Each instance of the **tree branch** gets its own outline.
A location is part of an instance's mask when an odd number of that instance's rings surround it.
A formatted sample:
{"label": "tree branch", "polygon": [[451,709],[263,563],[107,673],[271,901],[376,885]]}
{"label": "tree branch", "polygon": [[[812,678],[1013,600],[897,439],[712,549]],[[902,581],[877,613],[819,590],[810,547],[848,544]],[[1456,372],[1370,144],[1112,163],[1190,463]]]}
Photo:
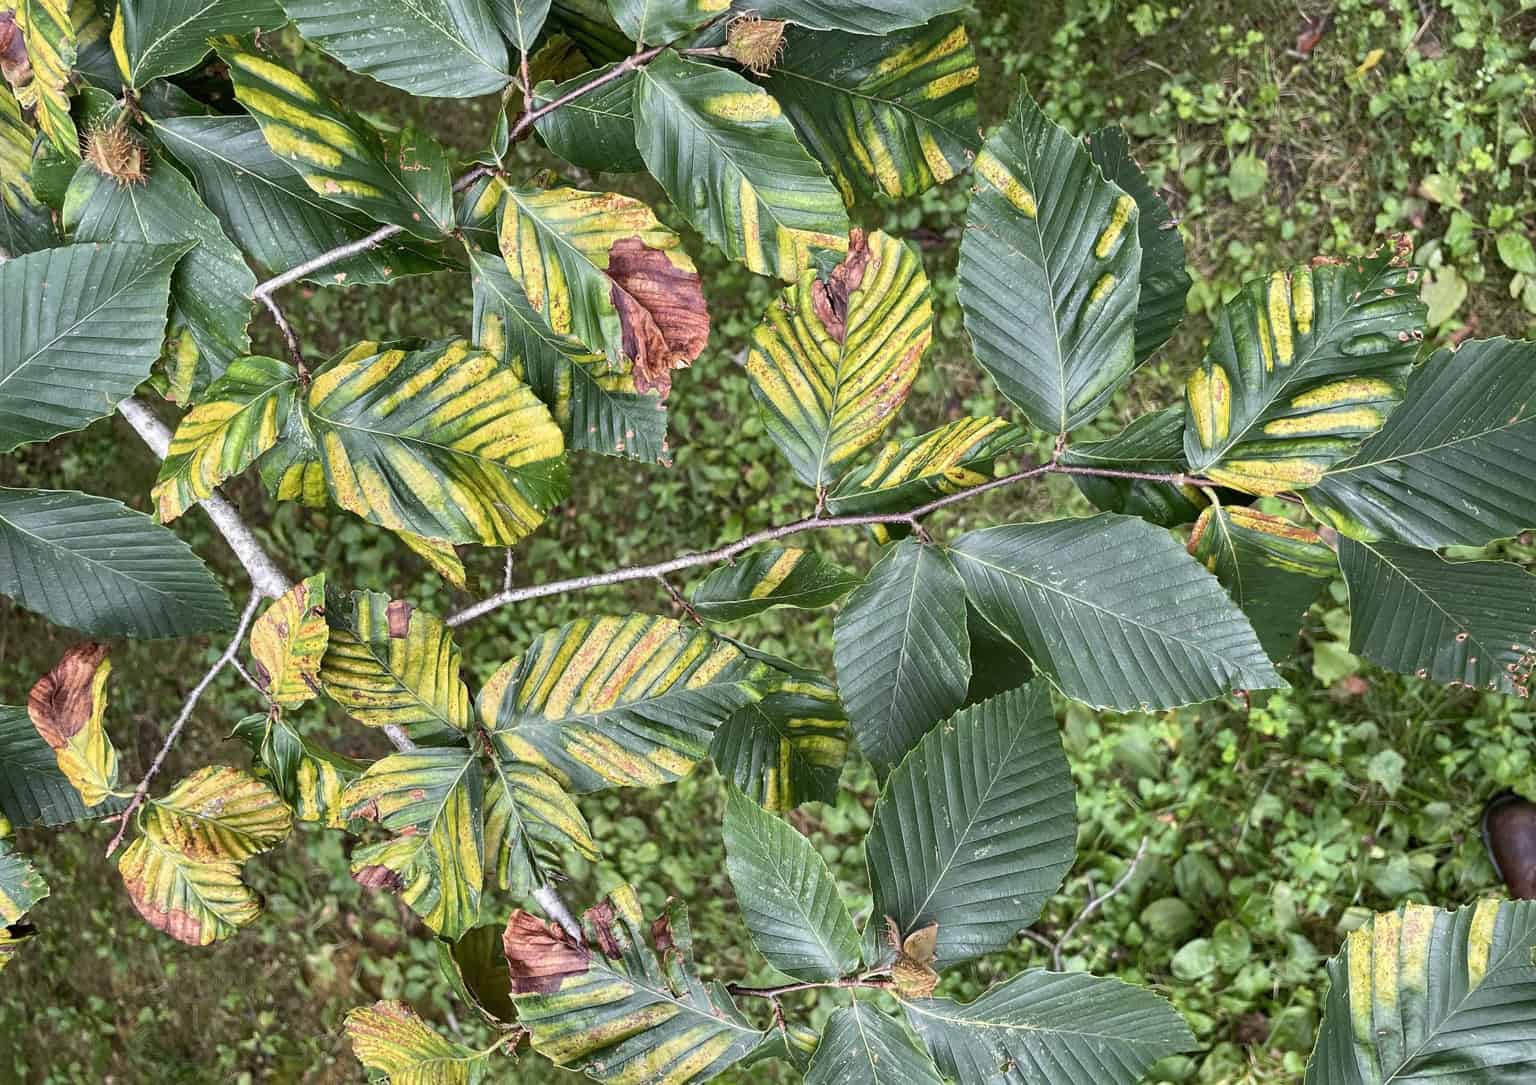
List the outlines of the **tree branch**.
{"label": "tree branch", "polygon": [[895,982],[888,978],[872,978],[868,976],[858,976],[825,981],[814,981],[798,982],[769,987],[748,987],[733,983],[725,985],[732,996],[775,999],[785,994],[808,990],[823,989],[891,989]]}
{"label": "tree branch", "polygon": [[542,910],[562,928],[567,934],[578,942],[584,941],[584,935],[581,927],[552,883],[547,881],[542,885],[536,888],[533,893],[534,898]]}

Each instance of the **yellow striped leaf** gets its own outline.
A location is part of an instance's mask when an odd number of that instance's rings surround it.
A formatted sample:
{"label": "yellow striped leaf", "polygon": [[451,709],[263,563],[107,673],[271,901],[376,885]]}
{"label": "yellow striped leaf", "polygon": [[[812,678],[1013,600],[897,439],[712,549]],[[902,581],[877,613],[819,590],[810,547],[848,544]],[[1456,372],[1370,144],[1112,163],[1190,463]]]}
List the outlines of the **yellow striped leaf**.
{"label": "yellow striped leaf", "polygon": [[566,845],[589,861],[597,859],[599,853],[585,819],[573,799],[550,774],[537,766],[494,757],[485,800],[485,854],[489,871],[494,873],[496,884],[522,898],[544,881],[543,871],[553,864],[555,848]]}
{"label": "yellow striped leaf", "polygon": [[766,685],[764,698],[737,711],[714,735],[709,754],[723,777],[730,778],[743,793],[770,811],[783,812],[807,802],[833,802],[849,744],[847,720],[834,685],[819,675],[795,668]]}
{"label": "yellow striped leaf", "polygon": [[246,771],[229,766],[208,765],[185,778],[164,798],[151,798],[144,809],[141,825],[147,836],[197,862],[231,861],[238,863],[269,850],[286,838],[292,827],[292,813],[274,789]]}
{"label": "yellow striped leaf", "polygon": [[329,631],[325,616],[325,576],[323,572],[304,579],[271,604],[250,628],[250,649],[254,658],[253,677],[272,701],[285,708],[297,707],[314,697],[320,690],[321,661],[328,643]]}
{"label": "yellow striped leaf", "polygon": [[770,547],[749,554],[732,565],[722,566],[707,577],[691,592],[690,603],[702,618],[712,621],[735,621],[781,606],[803,609],[816,609],[830,605],[858,585],[862,579],[846,572],[833,563],[803,549]]}
{"label": "yellow striped leaf", "polygon": [[292,165],[314,192],[421,237],[434,239],[453,229],[451,180],[446,153],[435,141],[410,129],[386,142],[365,121],[328,99],[292,71],[236,47],[226,46],[217,51],[228,65],[238,100],[256,119],[272,152]]}
{"label": "yellow striped leaf", "polygon": [[[307,507],[324,508],[330,502],[317,441],[305,410],[290,411],[278,444],[259,458],[258,468],[264,484],[272,495],[279,500],[295,501]],[[380,353],[383,344],[365,339],[329,358],[319,369],[324,369],[359,361]]]}
{"label": "yellow striped leaf", "polygon": [[752,1052],[767,1036],[747,1023],[721,986],[705,984],[697,975],[687,911],[680,901],[670,901],[663,916],[646,925],[635,889],[625,884],[583,916],[584,939],[577,941],[557,927],[521,910],[512,913],[502,943],[512,973],[512,995],[521,1025],[528,1030],[534,1049],[561,1066],[580,1071],[601,1082],[680,1085],[707,1080]]}
{"label": "yellow striped leaf", "polygon": [[826,167],[850,207],[857,194],[912,197],[966,169],[980,146],[975,85],[979,74],[974,49],[963,25],[957,18],[943,18],[921,27],[885,37],[791,31],[783,59],[774,65],[767,85],[815,157]]}
{"label": "yellow striped leaf", "polygon": [[149,925],[191,946],[205,946],[229,937],[259,917],[262,903],[256,893],[240,880],[240,865],[231,861],[198,862],[148,836],[136,838],[120,856],[119,870],[134,906]]}
{"label": "yellow striped leaf", "polygon": [[453,544],[447,540],[431,538],[406,531],[397,531],[396,535],[410,549],[453,586],[462,590],[466,585],[466,570]]}
{"label": "yellow striped leaf", "polygon": [[995,458],[1027,446],[1029,437],[1021,428],[1000,418],[974,417],[951,422],[931,432],[899,441],[888,441],[875,457],[844,476],[829,494],[828,511],[836,515],[848,515],[903,511],[935,499],[978,486],[992,479]]}
{"label": "yellow striped leaf", "polygon": [[650,173],[659,181],[681,213],[711,242],[755,272],[774,275],[791,284],[799,280],[819,250],[845,251],[849,224],[840,194],[803,146],[774,98],[736,72],[668,53],[637,72],[633,110],[636,126],[636,144]]}
{"label": "yellow striped leaf", "polygon": [[684,627],[670,619],[637,615],[579,620],[539,635],[521,658],[502,665],[481,690],[478,702],[479,715],[504,757],[545,767],[563,784],[580,793],[611,786],[653,786],[685,776],[706,755],[713,732],[738,709],[758,699],[757,683],[773,673],[767,665],[754,661],[730,643],[701,629]]}
{"label": "yellow striped leaf", "polygon": [[293,406],[298,374],[291,366],[268,357],[248,357],[236,359],[222,376],[209,385],[201,402],[183,417],[173,436],[152,494],[161,522],[169,522],[212,494],[214,488],[225,480],[244,471],[279,440]]}
{"label": "yellow striped leaf", "polygon": [[1254,494],[1270,494],[1309,487],[1321,480],[1324,470],[1352,455],[1362,439],[1377,431],[1402,397],[1404,383],[1421,341],[1425,312],[1415,285],[1418,275],[1389,250],[1362,261],[1293,268],[1251,281],[1224,307],[1206,357],[1187,382],[1184,446],[1190,468],[1226,486]]}
{"label": "yellow striped leaf", "polygon": [[375,763],[347,788],[342,801],[349,817],[373,820],[396,835],[389,840],[355,850],[352,863],[353,878],[366,887],[392,889],[436,933],[454,939],[476,923],[484,882],[484,781],[474,753],[465,746],[420,748],[392,755]]}
{"label": "yellow striped leaf", "polygon": [[854,231],[846,260],[824,278],[808,270],[770,306],[752,337],[745,365],[769,432],[801,480],[813,486],[829,485],[858,453],[880,437],[905,398],[931,338],[932,308],[928,282],[917,254],[901,242],[877,231],[866,240],[861,231]]}
{"label": "yellow striped leaf", "polygon": [[33,191],[31,180],[32,152],[35,130],[23,117],[20,106],[7,86],[0,82],[0,245],[12,258],[57,245],[57,235],[50,214]]}
{"label": "yellow striped leaf", "polygon": [[469,695],[460,676],[460,652],[440,619],[380,593],[358,591],[347,596],[335,591],[327,593],[325,614],[331,633],[321,664],[320,678],[326,693],[352,717],[369,726],[397,725],[418,741],[440,741],[465,731],[470,721]]}
{"label": "yellow striped leaf", "polygon": [[78,134],[70,112],[70,76],[77,57],[75,17],[71,9],[82,6],[82,0],[15,0],[15,24],[23,39],[31,72],[31,81],[15,88],[18,103],[35,110],[36,123],[56,151],[77,162],[81,156]]}
{"label": "yellow striped leaf", "polygon": [[317,441],[329,491],[340,506],[386,528],[449,541],[509,546],[541,524],[546,511],[567,495],[568,476],[562,436],[549,411],[515,375],[489,355],[460,340],[418,351],[392,350],[329,368],[312,382],[306,401],[309,426]]}
{"label": "yellow striped leaf", "polygon": [[267,714],[258,714],[241,719],[231,735],[247,743],[258,766],[257,773],[277,790],[299,821],[321,824],[327,828],[342,829],[346,826],[341,799],[347,785],[361,774],[362,765],[310,743],[285,719]]}
{"label": "yellow striped leaf", "polygon": [[111,795],[118,783],[118,757],[102,723],[107,703],[106,685],[111,669],[107,645],[87,641],[70,648],[56,666],[33,686],[28,697],[28,714],[36,730],[53,751],[59,767],[87,807],[98,805]]}
{"label": "yellow striped leaf", "polygon": [[347,1014],[344,1026],[356,1057],[369,1070],[387,1075],[392,1085],[476,1085],[483,1077],[487,1055],[445,1038],[431,1028],[404,1002],[384,1000],[370,1006],[354,1009]]}

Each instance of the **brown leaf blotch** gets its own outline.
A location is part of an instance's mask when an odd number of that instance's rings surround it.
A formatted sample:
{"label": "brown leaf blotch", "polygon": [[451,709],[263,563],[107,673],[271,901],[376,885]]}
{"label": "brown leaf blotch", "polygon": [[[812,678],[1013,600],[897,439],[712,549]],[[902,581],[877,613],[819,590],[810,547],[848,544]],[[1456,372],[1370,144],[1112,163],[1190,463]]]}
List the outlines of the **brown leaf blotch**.
{"label": "brown leaf blotch", "polygon": [[608,959],[619,959],[622,955],[622,949],[613,932],[613,927],[616,917],[615,911],[609,899],[605,899],[585,912],[586,918],[590,921],[599,943],[599,947]]}
{"label": "brown leaf blotch", "polygon": [[389,637],[396,639],[401,639],[407,636],[410,619],[413,609],[408,602],[401,600],[393,600],[386,606],[386,614]]}
{"label": "brown leaf blotch", "polygon": [[623,352],[632,360],[635,385],[639,392],[658,391],[663,399],[670,392],[671,370],[686,368],[702,353],[709,335],[709,317],[699,274],[675,266],[664,251],[648,246],[637,236],[616,241],[609,250],[608,274],[612,280],[611,299],[621,320]]}
{"label": "brown leaf blotch", "polygon": [[860,288],[872,258],[865,231],[855,228],[850,232],[848,252],[843,262],[835,268],[827,279],[816,279],[812,285],[812,310],[836,342],[842,343],[846,334],[846,320],[850,296]]}
{"label": "brown leaf blotch", "polygon": [[404,886],[404,881],[398,873],[383,865],[374,864],[360,868],[353,875],[354,881],[365,888],[376,889],[384,889],[398,893]]}
{"label": "brown leaf blotch", "polygon": [[588,969],[589,951],[558,926],[519,909],[512,914],[503,935],[503,948],[511,976],[511,989],[514,994],[547,993],[558,989],[564,977],[584,974]]}
{"label": "brown leaf blotch", "polygon": [[28,696],[28,712],[37,731],[52,748],[60,749],[87,724],[92,714],[94,677],[98,668],[109,652],[106,645],[94,642],[84,642],[69,649],[57,665],[34,685]]}

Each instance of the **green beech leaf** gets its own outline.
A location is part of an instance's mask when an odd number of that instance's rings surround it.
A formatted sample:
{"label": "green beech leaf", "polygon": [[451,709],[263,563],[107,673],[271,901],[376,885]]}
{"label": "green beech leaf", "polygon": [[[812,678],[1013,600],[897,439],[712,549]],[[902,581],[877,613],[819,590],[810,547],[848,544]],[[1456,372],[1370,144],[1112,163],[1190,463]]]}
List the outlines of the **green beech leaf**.
{"label": "green beech leaf", "polygon": [[287,837],[292,825],[292,813],[274,789],[248,772],[226,765],[207,765],[183,779],[165,796],[147,800],[141,825],[146,835],[197,862],[232,861],[238,863],[271,849]]}
{"label": "green beech leaf", "polygon": [[729,0],[607,0],[619,29],[639,46],[663,44],[676,40],[692,30],[717,17],[729,7]]}
{"label": "green beech leaf", "polygon": [[122,77],[130,87],[143,88],[155,78],[181,73],[197,65],[211,51],[210,39],[222,36],[241,36],[253,31],[280,29],[289,20],[277,0],[118,0],[112,23],[111,42]]}
{"label": "green beech leaf", "polygon": [[489,4],[481,0],[282,0],[285,9],[306,39],[350,69],[420,97],[470,98],[499,91],[511,80],[507,50]]}
{"label": "green beech leaf", "polygon": [[667,461],[667,414],[663,397],[638,391],[632,361],[614,366],[570,336],[556,334],[536,311],[500,256],[469,245],[466,249],[473,273],[475,343],[517,374],[550,409],[565,438],[566,448],[651,462]]}
{"label": "green beech leaf", "polygon": [[203,947],[232,936],[259,916],[262,907],[260,897],[240,879],[240,865],[232,861],[198,862],[151,837],[141,835],[123,851],[117,864],[132,904],[149,925],[186,944]]}
{"label": "green beech leaf", "polygon": [[979,183],[970,205],[960,251],[958,296],[979,363],[1035,426],[1053,433],[1064,433],[1093,417],[1135,365],[1134,328],[1142,260],[1137,202],[1105,178],[1082,143],[1050,120],[1022,90],[1006,122],[989,137],[973,167]]}
{"label": "green beech leaf", "polygon": [[[1183,452],[1184,412],[1181,407],[1171,407],[1134,418],[1121,432],[1105,440],[1068,446],[1062,461],[1069,466],[1163,474],[1187,473]],[[1193,485],[1178,486],[1167,482],[1073,474],[1073,481],[1086,498],[1100,510],[1134,516],[1167,528],[1195,521],[1209,500]]]}
{"label": "green beech leaf", "polygon": [[773,967],[793,978],[810,981],[829,980],[853,974],[860,964],[858,935],[832,875],[813,844],[791,826],[733,788],[727,792],[723,831],[728,873],[754,944]]}
{"label": "green beech leaf", "polygon": [[880,35],[926,23],[938,16],[962,10],[967,6],[966,0],[737,0],[736,8],[755,12],[763,18],[789,21],[812,29],[849,31],[857,34]]}
{"label": "green beech leaf", "polygon": [[68,161],[78,163],[81,157],[78,133],[70,112],[71,74],[77,60],[78,43],[72,8],[78,6],[65,0],[11,0],[5,6],[12,16],[26,64],[15,76],[7,63],[7,78],[25,78],[24,72],[30,68],[30,79],[14,88],[20,104],[34,110],[36,123],[54,151]]}
{"label": "green beech leaf", "polygon": [[861,750],[882,771],[896,764],[936,722],[953,712],[964,700],[970,676],[963,584],[941,549],[908,538],[889,546],[866,580],[850,597],[834,622],[838,689]]}
{"label": "green beech leaf", "polygon": [[0,839],[0,928],[18,923],[24,915],[49,895],[49,886],[23,856],[13,850],[9,840]]}
{"label": "green beech leaf", "polygon": [[228,64],[237,99],[257,120],[271,152],[291,165],[313,192],[377,220],[402,227],[411,234],[431,240],[454,228],[449,162],[441,146],[427,136],[408,130],[385,141],[362,119],[338,106],[288,69],[233,47],[222,47],[218,54]]}
{"label": "green beech leaf", "polygon": [[994,987],[967,1005],[946,998],[905,1003],[907,1017],[944,1073],[957,1081],[1020,1085],[1046,1081],[1056,1085],[1137,1085],[1158,1058],[1194,1047],[1194,1038],[1178,1013],[1166,1000],[1141,987],[1079,973],[1054,973],[1032,969]]}
{"label": "green beech leaf", "polygon": [[514,374],[487,353],[459,340],[418,351],[390,350],[328,368],[311,383],[305,403],[308,423],[316,438],[329,490],[338,504],[383,527],[448,541],[508,545],[532,532],[568,491],[568,474],[561,434],[548,410]]}
{"label": "green beech leaf", "polygon": [[685,776],[706,755],[714,731],[737,710],[761,698],[759,685],[772,675],[772,669],[747,657],[738,647],[701,629],[684,627],[672,619],[639,616],[582,619],[539,635],[520,658],[505,663],[482,688],[478,702],[479,716],[505,757],[548,768],[560,782],[581,793],[611,786],[653,786]]}
{"label": "green beech leaf", "polygon": [[771,812],[787,811],[809,801],[834,802],[848,744],[848,725],[835,687],[823,677],[796,667],[762,684],[763,698],[738,710],[714,734],[709,753],[721,775],[732,780],[737,788]]}
{"label": "green beech leaf", "polygon": [[1351,600],[1350,650],[1391,670],[1433,680],[1528,697],[1536,662],[1536,578],[1517,565],[1500,561],[1449,562],[1432,552],[1385,542],[1361,542],[1341,537],[1338,554]]}
{"label": "green beech leaf", "polygon": [[941,968],[1006,947],[1021,929],[1033,923],[1072,865],[1076,845],[1073,785],[1045,683],[1037,681],[960,711],[930,731],[892,772],[875,807],[871,829],[864,844],[875,905],[864,936],[871,963],[878,961],[887,922],[903,937],[933,922],[938,925],[934,967]]}
{"label": "green beech leaf", "polygon": [[510,977],[501,947],[502,927],[499,923],[485,923],[472,928],[456,940],[437,939],[439,968],[459,997],[477,1009],[489,1022],[509,1024],[516,1022],[515,1008],[510,998]]}
{"label": "green beech leaf", "polygon": [[829,1020],[805,1078],[806,1085],[944,1085],[931,1059],[914,1045],[901,1025],[867,1003],[854,1000],[851,1005],[837,1009]]}
{"label": "green beech leaf", "polygon": [[1168,533],[1139,520],[1103,513],[1092,518],[992,527],[963,535],[949,552],[969,599],[984,618],[1028,655],[1035,667],[1067,696],[1102,709],[1168,708],[1222,696],[1235,688],[1262,689],[1284,687],[1246,618],[1216,581]]}
{"label": "green beech leaf", "polygon": [[[359,240],[377,227],[369,218],[315,192],[292,166],[272,153],[257,121],[248,116],[181,116],[152,120],[153,131],[172,155],[188,169],[201,197],[239,249],[269,274],[275,275],[334,248]],[[387,242],[312,273],[303,280],[320,285],[388,282],[403,276],[435,270],[439,262],[408,245]]]}
{"label": "green beech leaf", "polygon": [[705,619],[711,621],[737,621],[779,606],[803,609],[817,609],[831,605],[859,584],[860,580],[829,561],[809,551],[794,548],[768,547],[748,554],[730,565],[720,567],[703,580],[690,594],[691,606]]}
{"label": "green beech leaf", "polygon": [[1188,551],[1214,574],[1248,618],[1270,658],[1283,659],[1292,654],[1304,615],[1339,569],[1335,554],[1316,532],[1280,518],[1245,508],[1208,507],[1201,515],[1189,537]]}
{"label": "green beech leaf", "polygon": [[78,430],[107,415],[146,378],[162,344],[172,270],[192,242],[157,245],[120,243],[72,245],[33,253],[0,263],[0,303],[7,315],[0,333],[0,452]]}
{"label": "green beech leaf", "polygon": [[101,818],[126,806],[126,800],[110,797],[94,807],[87,807],[60,768],[53,751],[34,726],[26,708],[0,705],[0,815],[14,827],[23,828],[36,824],[56,827],[76,821]]}
{"label": "green beech leaf", "polygon": [[403,1001],[381,1000],[370,1006],[353,1009],[346,1016],[344,1026],[357,1059],[370,1070],[385,1074],[394,1085],[477,1085],[484,1077],[488,1056],[442,1036],[430,1027]]}
{"label": "green beech leaf", "polygon": [[549,773],[536,766],[494,756],[485,801],[485,851],[489,870],[494,872],[497,884],[517,896],[526,896],[548,879],[544,871],[559,864],[558,846],[568,847],[590,862],[600,856],[586,821],[573,799]]}
{"label": "green beech leaf", "polygon": [[1403,403],[1353,457],[1328,469],[1315,487],[1303,493],[1309,510],[1344,534],[1369,541],[1378,539],[1426,548],[1456,545],[1478,546],[1536,525],[1536,398],[1536,343],[1494,339],[1467,342],[1454,352],[1441,350],[1410,377]]}
{"label": "green beech leaf", "polygon": [[921,260],[912,249],[885,234],[854,232],[846,259],[825,277],[809,269],[771,305],[753,334],[745,365],[771,437],[804,483],[815,486],[832,483],[859,452],[881,437],[907,395],[932,336],[932,302]]}
{"label": "green beech leaf", "polygon": [[774,98],[736,72],[679,57],[670,51],[639,71],[635,83],[636,144],[647,166],[685,217],[712,243],[753,271],[796,282],[810,266],[816,250],[844,250],[850,225],[839,193],[799,141]]}
{"label": "green beech leaf", "polygon": [[[646,167],[635,142],[635,123],[632,111],[635,75],[630,71],[539,119],[534,126],[550,150],[573,165],[596,171],[622,173],[643,171]],[[559,83],[548,79],[534,87],[534,106],[540,107],[610,71],[615,65],[609,64]]]}
{"label": "green beech leaf", "polygon": [[994,461],[1000,456],[1027,446],[1030,440],[1024,430],[1000,418],[972,417],[945,424],[936,430],[900,441],[887,442],[873,460],[866,461],[844,475],[830,491],[827,506],[832,515],[852,515],[905,511],[946,495],[961,492],[991,480]]}
{"label": "green beech leaf", "polygon": [[551,0],[487,0],[490,10],[505,36],[519,53],[532,56],[534,43],[539,37],[550,12]]}
{"label": "green beech leaf", "polygon": [[[691,931],[684,905],[672,900],[663,916],[646,925],[635,890],[625,884],[584,915],[581,942],[523,910],[514,911],[504,934],[504,950],[512,973],[512,995],[521,1025],[529,1031],[533,1048],[557,1064],[603,1082],[650,1082],[683,1085],[707,1080],[752,1052],[765,1037],[745,1020],[721,985],[702,982],[694,962]],[[645,940],[648,926],[654,950]]]}
{"label": "green beech leaf", "polygon": [[234,617],[225,594],[197,555],[170,531],[116,501],[75,492],[0,488],[0,592],[56,623],[94,635],[157,638],[226,630],[234,625]]}
{"label": "green beech leaf", "polygon": [[1184,317],[1186,298],[1193,281],[1185,268],[1185,245],[1170,210],[1131,157],[1126,132],[1115,126],[1094,131],[1087,139],[1090,154],[1107,179],[1135,199],[1138,208],[1137,229],[1142,255],[1135,323],[1135,357],[1138,365],[1145,361],[1168,340]]}
{"label": "green beech leaf", "polygon": [[971,675],[964,704],[968,706],[1021,686],[1033,676],[1034,669],[1027,655],[1015,644],[995,628],[968,601],[966,611],[966,622],[970,645]]}
{"label": "green beech leaf", "polygon": [[1536,1072],[1536,1043],[1525,1008],[1536,995],[1536,977],[1531,956],[1536,946],[1536,902],[1485,899],[1451,913],[1415,903],[1382,915],[1349,933],[1343,951],[1328,963],[1329,988],[1316,1047],[1308,1064],[1305,1085],[1423,1085],[1459,1081],[1514,1085]]}
{"label": "green beech leaf", "polygon": [[246,743],[259,766],[256,774],[273,786],[292,810],[295,819],[337,829],[346,828],[341,799],[345,789],[362,771],[364,765],[310,743],[284,718],[258,714],[246,717],[237,723],[231,736]]}
{"label": "green beech leaf", "polygon": [[884,38],[834,33],[790,33],[784,56],[774,64],[766,86],[787,114],[809,150],[826,168],[851,207],[857,194],[912,197],[966,169],[980,145],[975,89],[978,73],[975,51],[960,20],[947,18]]}
{"label": "green beech leaf", "polygon": [[4,251],[6,259],[13,259],[27,253],[55,247],[58,243],[57,232],[48,211],[34,191],[30,180],[32,152],[36,131],[23,117],[20,106],[9,89],[0,81],[0,250]]}
{"label": "green beech leaf", "polygon": [[1360,262],[1295,268],[1251,281],[1224,306],[1205,358],[1187,382],[1185,452],[1192,469],[1232,489],[1267,495],[1317,484],[1327,468],[1351,455],[1361,439],[1378,430],[1401,398],[1403,383],[1418,347],[1426,313],[1414,286],[1419,272],[1398,264],[1391,249]]}

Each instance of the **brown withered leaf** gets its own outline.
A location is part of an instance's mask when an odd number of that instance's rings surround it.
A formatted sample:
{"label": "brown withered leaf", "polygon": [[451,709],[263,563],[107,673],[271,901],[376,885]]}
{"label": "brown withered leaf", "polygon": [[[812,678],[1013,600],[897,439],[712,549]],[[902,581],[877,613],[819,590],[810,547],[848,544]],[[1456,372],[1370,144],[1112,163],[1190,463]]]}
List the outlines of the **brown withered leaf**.
{"label": "brown withered leaf", "polygon": [[836,342],[842,343],[846,333],[846,319],[850,297],[861,285],[872,255],[864,231],[856,228],[850,232],[848,253],[843,262],[834,268],[828,279],[817,279],[812,285],[812,305],[813,311]]}
{"label": "brown withered leaf", "polygon": [[558,989],[564,977],[584,974],[588,969],[589,951],[558,926],[519,909],[512,913],[503,935],[503,950],[511,974],[511,989],[514,994],[547,993]]}
{"label": "brown withered leaf", "polygon": [[610,247],[607,273],[612,280],[611,299],[621,320],[624,353],[633,360],[635,385],[639,392],[658,391],[663,399],[670,392],[671,370],[686,368],[702,353],[709,335],[709,317],[699,274],[676,267],[664,251],[648,246],[636,236],[617,241]]}
{"label": "brown withered leaf", "polygon": [[0,75],[14,88],[22,87],[31,81],[32,71],[22,32],[15,22],[15,11],[2,11],[0,15]]}
{"label": "brown withered leaf", "polygon": [[37,731],[54,750],[64,749],[71,739],[90,723],[99,693],[96,684],[97,671],[108,654],[108,646],[95,642],[84,642],[70,648],[56,666],[34,685],[28,697],[28,712]]}

